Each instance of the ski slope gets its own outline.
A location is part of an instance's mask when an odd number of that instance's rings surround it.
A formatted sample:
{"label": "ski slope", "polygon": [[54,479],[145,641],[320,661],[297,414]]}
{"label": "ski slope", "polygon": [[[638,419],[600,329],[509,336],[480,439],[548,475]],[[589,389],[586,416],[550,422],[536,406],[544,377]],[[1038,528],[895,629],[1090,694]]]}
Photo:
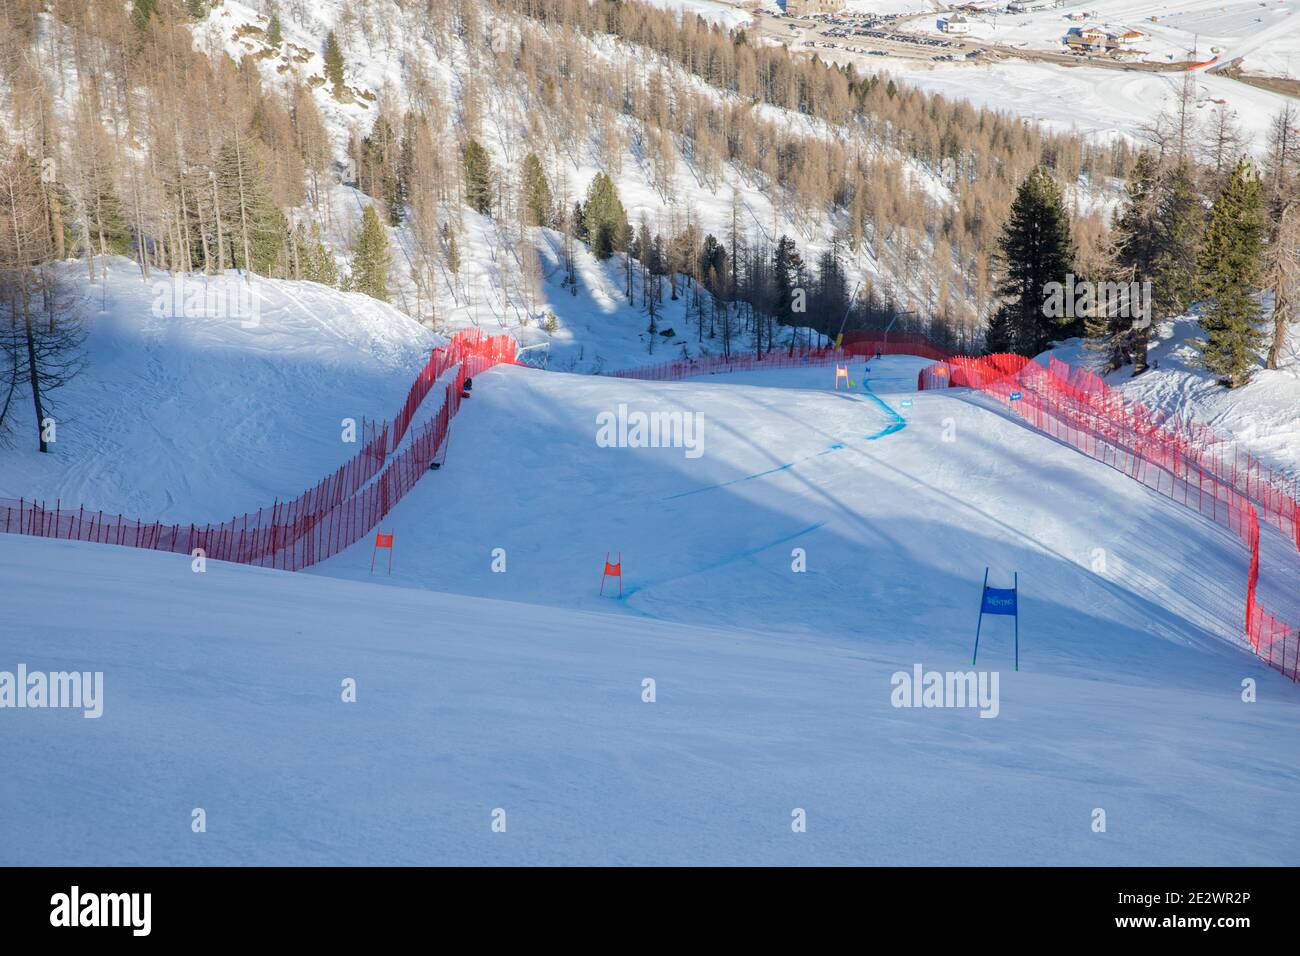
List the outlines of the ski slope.
{"label": "ski slope", "polygon": [[[3,711],[22,731],[0,735],[0,863],[544,863],[1287,864],[1300,848],[1290,817],[1300,791],[1300,691],[1242,651],[1222,601],[1239,600],[1244,555],[1232,538],[1130,481],[956,394],[906,392],[920,359],[889,358],[868,375],[876,391],[828,392],[828,370],[777,372],[659,384],[500,367],[481,376],[455,426],[447,460],[393,512],[394,573],[369,575],[369,550],[358,547],[303,575],[213,563],[196,575],[187,557],[0,535],[0,578],[7,583],[0,666],[104,671],[104,717],[59,711]],[[964,710],[893,708],[890,677],[901,669],[967,669],[983,564],[1001,584],[1018,570],[1022,589],[1021,671],[1012,672],[1009,622],[986,620],[979,664],[1001,676],[997,719]],[[595,415],[619,404],[704,414],[703,450],[596,447]],[[627,579],[622,600],[595,596],[604,550],[621,550]],[[1259,681],[1259,702],[1240,701],[1241,678]],[[357,703],[340,702],[341,682],[357,680]],[[806,549],[807,572],[790,571],[794,546]],[[493,547],[506,548],[506,572],[490,571]],[[207,832],[190,832],[193,808],[206,811]],[[1107,833],[1091,832],[1093,809],[1107,811]],[[807,812],[807,833],[791,832],[794,809]],[[1107,571],[1092,571],[1095,547],[1108,550]],[[506,811],[506,833],[491,831],[493,810]],[[656,701],[642,702],[644,679],[655,680]],[[50,603],[50,586],[76,599]],[[1223,580],[1222,595],[1196,584]]]}
{"label": "ski slope", "polygon": [[[1236,538],[1100,465],[957,393],[915,393],[915,372],[925,360],[890,356],[870,375],[880,392],[833,393],[831,369],[712,376],[683,383],[653,383],[502,368],[489,372],[454,427],[446,466],[415,489],[385,522],[401,544],[391,582],[502,599],[596,609],[607,607],[594,593],[605,551],[624,555],[627,614],[755,628],[786,627],[813,634],[860,632],[868,621],[885,628],[911,629],[918,616],[955,623],[943,632],[953,652],[969,643],[969,618],[984,566],[1007,579],[1018,570],[1043,623],[1061,622],[1050,652],[1072,663],[1134,653],[1133,670],[1145,669],[1166,644],[1238,643],[1245,557]],[[703,453],[693,459],[682,449],[596,447],[596,416],[619,407],[699,413],[703,420]],[[369,546],[361,545],[315,568],[312,573],[368,578]],[[1117,631],[1115,643],[1078,642],[1079,627]],[[791,574],[791,549],[805,548],[809,571]],[[490,570],[494,548],[506,549],[508,572]],[[1105,554],[1106,574],[1091,572],[1098,548]],[[742,384],[765,375],[776,388]],[[918,590],[934,596],[917,606]]]}
{"label": "ski slope", "polygon": [[716,23],[728,28],[740,27],[752,20],[752,16],[737,3],[714,0],[648,0],[652,5],[677,11],[683,16],[699,16],[711,23]]}
{"label": "ski slope", "polygon": [[[874,65],[877,70],[928,93],[937,93],[984,108],[1002,111],[1037,122],[1050,130],[1077,133],[1107,141],[1123,139],[1138,147],[1147,141],[1142,131],[1175,103],[1184,74],[1147,72],[1017,61],[953,64],[881,59]],[[1262,158],[1269,124],[1290,99],[1283,94],[1247,85],[1231,78],[1207,73],[1195,73],[1197,122],[1203,130],[1211,128],[1222,102],[1242,129],[1245,142],[1255,158]],[[827,50],[828,58],[848,62],[848,58]]]}
{"label": "ski slope", "polygon": [[[0,863],[1049,863],[1285,863],[1294,858],[1300,690],[1253,658],[1239,635],[1247,556],[1236,537],[963,393],[914,392],[921,359],[893,357],[851,367],[853,390],[833,392],[831,368],[721,374],[667,384],[501,366],[481,376],[454,424],[444,466],[423,479],[382,525],[396,536],[391,576],[362,544],[301,575],[210,562],[200,575],[183,556],[0,534],[0,669],[103,671],[104,714],[92,721],[73,711],[0,709]],[[256,322],[228,312],[153,314],[154,289],[117,259],[108,283],[80,290],[91,323],[90,366],[63,394],[69,415],[49,456],[31,451],[26,422],[0,460],[0,490],[181,521],[225,517],[298,492],[352,453],[338,438],[341,415],[391,416],[435,337],[386,306],[305,283],[254,283]],[[914,669],[967,670],[984,566],[995,585],[1022,584],[1021,671],[1012,671],[1010,623],[986,619],[978,666],[1000,675],[996,720],[968,710],[894,708],[891,676]],[[700,415],[698,449],[600,447],[597,418],[619,408]],[[1275,548],[1263,571],[1261,601],[1296,620],[1294,558]],[[597,595],[605,552],[623,557],[623,597]],[[1258,681],[1259,702],[1240,701],[1242,679]],[[1112,821],[1105,835],[1089,829],[1098,806]],[[808,832],[790,832],[794,808],[808,812]],[[357,703],[339,700],[344,678],[357,680]],[[207,833],[190,832],[193,808],[207,812]],[[507,811],[507,833],[491,832],[493,809]],[[656,702],[641,701],[644,679],[656,681]]]}
{"label": "ski slope", "polygon": [[219,276],[152,274],[147,280],[129,259],[108,258],[108,278],[86,283],[83,266],[71,262],[58,265],[73,310],[86,324],[85,371],[45,400],[57,427],[50,454],[37,453],[34,415],[29,394],[16,399],[10,447],[0,452],[0,497],[39,499],[170,522],[221,521],[273,501],[291,499],[355,454],[356,445],[344,443],[343,419],[387,420],[395,413],[439,338],[393,307],[362,294],[341,292],[316,283],[269,280],[230,272]]}

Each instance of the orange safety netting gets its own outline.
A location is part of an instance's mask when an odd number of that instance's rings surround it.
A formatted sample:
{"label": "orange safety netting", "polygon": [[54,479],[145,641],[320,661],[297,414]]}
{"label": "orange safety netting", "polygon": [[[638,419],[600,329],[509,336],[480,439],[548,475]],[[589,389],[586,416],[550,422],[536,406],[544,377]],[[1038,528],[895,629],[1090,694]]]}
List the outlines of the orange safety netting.
{"label": "orange safety netting", "polygon": [[[190,554],[200,548],[208,558],[296,571],[335,555],[364,537],[423,476],[446,437],[450,422],[459,409],[464,379],[498,364],[514,364],[517,345],[509,335],[490,337],[471,331],[456,334],[446,347],[435,349],[414,383],[395,420],[378,425],[364,423],[361,451],[332,474],[291,502],[276,503],[220,524],[166,524],[89,511],[23,500],[0,499],[0,531]],[[438,379],[455,368],[438,413],[417,431],[403,452],[394,457],[416,412]]]}
{"label": "orange safety netting", "polygon": [[979,358],[955,357],[919,372],[918,389],[969,387],[998,398],[1027,423],[1236,532],[1250,551],[1243,629],[1252,648],[1268,664],[1294,680],[1300,680],[1300,631],[1266,611],[1257,600],[1260,557],[1260,515],[1300,549],[1300,504],[1281,476],[1252,456],[1224,440],[1205,425],[1157,412],[1112,390],[1099,376],[1050,357],[1047,366],[1016,355],[992,355]]}

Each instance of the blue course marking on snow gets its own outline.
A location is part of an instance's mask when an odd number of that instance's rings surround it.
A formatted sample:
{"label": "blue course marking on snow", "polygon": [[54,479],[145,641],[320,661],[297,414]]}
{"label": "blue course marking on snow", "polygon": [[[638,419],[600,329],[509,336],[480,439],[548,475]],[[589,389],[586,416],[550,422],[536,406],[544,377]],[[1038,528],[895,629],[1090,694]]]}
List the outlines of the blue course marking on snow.
{"label": "blue course marking on snow", "polygon": [[794,462],[787,463],[756,473],[733,479],[728,481],[667,496],[663,500],[671,500],[725,487],[738,483],[751,480],[789,469],[800,462],[808,459],[804,458]]}
{"label": "blue course marking on snow", "polygon": [[642,590],[685,577],[708,572],[742,559],[750,557],[818,530],[828,523],[823,520],[799,530],[763,544],[726,556],[701,567],[694,568],[685,572],[665,576],[638,584],[625,590],[619,600],[628,598]]}
{"label": "blue course marking on snow", "polygon": [[902,430],[907,424],[906,419],[888,404],[873,393],[868,382],[864,382],[865,395],[886,412],[892,420],[890,425],[874,435],[866,436],[867,440],[873,441]]}
{"label": "blue course marking on snow", "polygon": [[[660,500],[673,500],[726,487],[792,469],[796,465],[807,461],[846,448],[846,442],[836,442],[819,452],[769,469],[723,482],[670,495]],[[873,441],[899,431],[906,427],[907,421],[898,412],[872,392],[869,385],[864,381],[865,396],[881,408],[890,418],[890,424],[875,434],[864,436],[865,440]]]}

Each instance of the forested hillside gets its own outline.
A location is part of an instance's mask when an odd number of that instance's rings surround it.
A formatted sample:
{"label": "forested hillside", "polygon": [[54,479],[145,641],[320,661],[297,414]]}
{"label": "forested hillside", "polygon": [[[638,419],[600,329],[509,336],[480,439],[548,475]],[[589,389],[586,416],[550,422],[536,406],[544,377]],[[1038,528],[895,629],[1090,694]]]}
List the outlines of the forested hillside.
{"label": "forested hillside", "polygon": [[[1271,140],[1251,152],[1226,119],[1202,129],[1185,95],[1148,132],[1149,149],[1086,140],[825,63],[697,17],[629,0],[267,0],[253,7],[227,0],[12,0],[0,21],[3,114],[0,267],[10,321],[9,400],[23,382],[55,388],[76,368],[76,320],[56,321],[63,298],[43,263],[78,258],[93,283],[106,255],[132,256],[146,282],[158,271],[209,275],[230,269],[323,283],[385,299],[434,329],[490,323],[535,344],[568,344],[570,367],[596,367],[606,359],[589,331],[602,321],[647,355],[668,346],[684,354],[792,348],[856,326],[919,330],[951,350],[1031,350],[1084,331],[1095,335],[1110,365],[1141,365],[1146,326],[1118,304],[1083,302],[1056,317],[1043,309],[1052,282],[1148,284],[1155,322],[1208,302],[1207,362],[1232,385],[1245,381],[1270,319],[1282,331],[1295,298],[1297,116],[1279,114]],[[1225,235],[1243,205],[1249,226]]]}

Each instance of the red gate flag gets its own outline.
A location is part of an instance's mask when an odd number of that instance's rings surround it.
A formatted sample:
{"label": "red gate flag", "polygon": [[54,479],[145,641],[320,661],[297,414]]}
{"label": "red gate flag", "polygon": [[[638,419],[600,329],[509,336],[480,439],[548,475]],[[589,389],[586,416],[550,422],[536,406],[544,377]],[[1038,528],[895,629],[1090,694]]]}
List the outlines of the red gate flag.
{"label": "red gate flag", "polygon": [[619,596],[622,596],[621,551],[617,561],[612,564],[609,560],[609,554],[607,551],[603,572],[600,591],[601,596],[603,596],[603,590],[607,577],[617,577],[619,581]]}
{"label": "red gate flag", "polygon": [[376,536],[374,548],[372,555],[371,573],[373,574],[374,566],[377,553],[380,548],[385,548],[389,550],[388,573],[391,574],[393,549],[393,540],[394,534],[390,532],[386,534],[379,532]]}
{"label": "red gate flag", "polygon": [[842,366],[837,364],[836,369],[836,375],[834,387],[837,391],[841,377],[845,382],[846,388],[849,388],[848,369],[847,365]]}

